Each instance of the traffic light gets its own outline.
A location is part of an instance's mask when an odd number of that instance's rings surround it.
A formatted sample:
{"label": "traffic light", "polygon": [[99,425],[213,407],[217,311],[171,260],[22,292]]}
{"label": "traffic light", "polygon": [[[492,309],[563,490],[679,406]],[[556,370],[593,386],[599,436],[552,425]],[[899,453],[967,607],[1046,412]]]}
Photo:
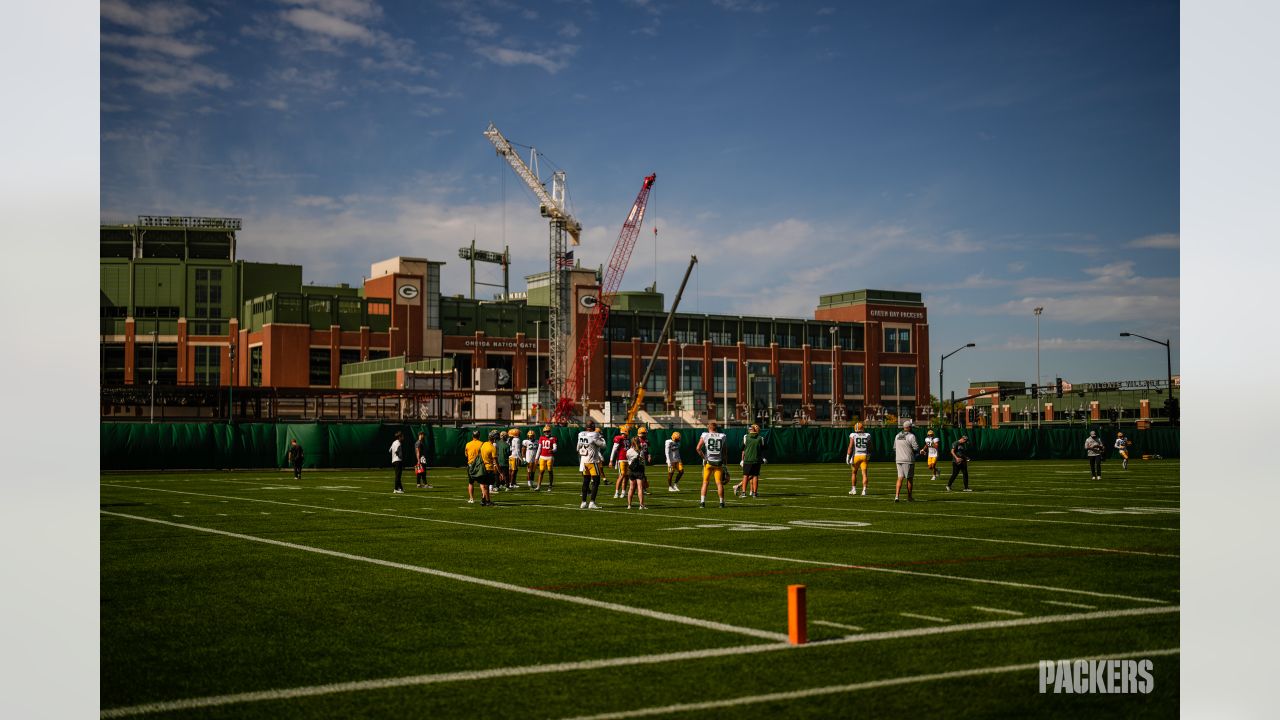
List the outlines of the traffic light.
{"label": "traffic light", "polygon": [[1062,380],[1059,376],[1056,380],[1056,398],[1063,398],[1063,384]]}

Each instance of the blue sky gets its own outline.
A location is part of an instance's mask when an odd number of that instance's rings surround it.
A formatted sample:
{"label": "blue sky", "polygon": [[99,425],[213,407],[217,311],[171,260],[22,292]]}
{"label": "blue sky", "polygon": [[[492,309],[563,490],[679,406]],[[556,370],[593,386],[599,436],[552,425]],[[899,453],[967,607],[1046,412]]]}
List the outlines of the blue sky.
{"label": "blue sky", "polygon": [[101,7],[101,213],[103,221],[127,221],[142,213],[242,216],[241,258],[302,264],[308,283],[359,282],[371,263],[400,253],[446,260],[445,292],[466,293],[468,274],[456,251],[475,237],[482,248],[512,247],[514,278],[546,268],[546,229],[533,199],[481,134],[491,120],[515,143],[535,146],[567,173],[572,210],[586,227],[577,256],[590,266],[605,262],[643,176],[657,172],[648,221],[622,286],[673,291],[690,253],[702,260],[681,309],[713,313],[811,317],[819,294],[867,287],[921,291],[930,309],[933,355],[975,342],[979,346],[949,360],[948,379],[1033,379],[1036,325],[1031,308],[1041,305],[1041,374],[1078,382],[1164,376],[1164,348],[1117,336],[1123,330],[1174,341],[1174,373],[1179,372],[1179,28],[1176,2],[1077,3],[971,2],[821,3],[751,1],[372,2],[368,0],[172,3],[103,0]]}

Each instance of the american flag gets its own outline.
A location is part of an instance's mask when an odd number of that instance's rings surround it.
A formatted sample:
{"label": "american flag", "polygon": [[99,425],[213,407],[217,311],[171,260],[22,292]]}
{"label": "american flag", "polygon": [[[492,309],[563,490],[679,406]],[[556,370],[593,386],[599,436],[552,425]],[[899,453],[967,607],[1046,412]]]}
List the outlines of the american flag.
{"label": "american flag", "polygon": [[557,263],[557,267],[563,269],[571,269],[574,265],[573,254],[575,253],[571,250],[561,256]]}

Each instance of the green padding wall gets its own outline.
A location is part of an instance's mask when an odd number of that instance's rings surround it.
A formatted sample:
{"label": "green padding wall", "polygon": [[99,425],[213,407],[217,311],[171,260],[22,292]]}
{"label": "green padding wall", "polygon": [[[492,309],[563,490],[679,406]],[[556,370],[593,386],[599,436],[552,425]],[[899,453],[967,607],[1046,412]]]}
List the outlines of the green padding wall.
{"label": "green padding wall", "polygon": [[[289,439],[296,438],[305,449],[305,468],[377,468],[390,466],[389,448],[397,431],[404,433],[406,461],[413,459],[412,448],[418,432],[425,433],[431,466],[461,467],[465,462],[464,449],[474,428],[435,427],[428,425],[357,423],[245,423],[236,425],[184,423],[125,423],[101,423],[101,469],[116,470],[284,468]],[[1053,459],[1083,459],[1088,428],[998,429],[966,430],[973,460]],[[843,463],[851,429],[809,427],[765,429],[767,460],[777,463]],[[1132,458],[1152,453],[1168,458],[1179,458],[1179,431],[1175,428],[1160,428],[1144,431],[1125,431],[1133,442]],[[576,447],[577,428],[558,427],[552,431],[557,440],[556,465],[577,465]],[[895,428],[872,428],[872,461],[892,462]],[[680,430],[681,457],[686,464],[697,464],[695,448],[702,429]],[[663,447],[673,431],[656,429],[648,433],[653,464],[664,464]],[[728,462],[739,462],[744,428],[728,428]],[[940,431],[943,459],[949,458],[948,448],[963,432],[950,428]],[[1097,429],[1108,449],[1114,444],[1115,429]],[[522,440],[531,428],[540,436],[540,426],[517,426]],[[617,428],[605,428],[606,454]],[[484,438],[490,430],[507,431],[508,427],[479,427]],[[915,432],[922,445],[925,432],[922,428]]]}

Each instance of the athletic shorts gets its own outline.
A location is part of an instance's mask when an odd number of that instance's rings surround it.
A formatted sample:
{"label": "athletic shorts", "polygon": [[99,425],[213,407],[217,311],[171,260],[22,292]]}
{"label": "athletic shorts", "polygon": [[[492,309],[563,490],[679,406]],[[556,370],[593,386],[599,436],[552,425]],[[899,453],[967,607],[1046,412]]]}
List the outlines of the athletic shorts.
{"label": "athletic shorts", "polygon": [[759,476],[761,467],[761,463],[757,462],[753,462],[749,463],[744,463],[742,467],[744,476]]}
{"label": "athletic shorts", "polygon": [[1127,451],[1123,450],[1118,452],[1120,454],[1122,458],[1127,459],[1129,458],[1129,455]]}
{"label": "athletic shorts", "polygon": [[853,468],[856,469],[860,467],[864,469],[868,467],[868,456],[864,455],[855,455],[851,463]]}
{"label": "athletic shorts", "polygon": [[680,460],[673,463],[668,461],[667,465],[669,472],[683,471],[683,464]]}
{"label": "athletic shorts", "polygon": [[643,481],[646,480],[646,471],[644,465],[629,464],[627,477],[631,480],[639,480]]}
{"label": "athletic shorts", "polygon": [[932,456],[928,458],[928,468],[933,470],[936,466],[937,462],[937,456]]}
{"label": "athletic shorts", "polygon": [[628,473],[628,469],[630,464],[626,461],[617,461],[616,466],[620,477],[625,477]]}
{"label": "athletic shorts", "polygon": [[727,475],[723,466],[703,464],[703,481],[713,480],[719,483],[723,483]]}
{"label": "athletic shorts", "polygon": [[896,463],[898,477],[909,479],[913,479],[914,475],[914,462],[902,463]]}
{"label": "athletic shorts", "polygon": [[550,470],[553,468],[553,464],[554,458],[540,457],[538,463],[538,468],[541,470]]}
{"label": "athletic shorts", "polygon": [[509,470],[514,471],[518,468],[519,463],[519,459],[515,457],[511,457],[508,461]]}
{"label": "athletic shorts", "polygon": [[597,463],[590,463],[583,461],[580,465],[581,473],[591,477],[598,477],[602,475],[600,471],[600,465]]}

